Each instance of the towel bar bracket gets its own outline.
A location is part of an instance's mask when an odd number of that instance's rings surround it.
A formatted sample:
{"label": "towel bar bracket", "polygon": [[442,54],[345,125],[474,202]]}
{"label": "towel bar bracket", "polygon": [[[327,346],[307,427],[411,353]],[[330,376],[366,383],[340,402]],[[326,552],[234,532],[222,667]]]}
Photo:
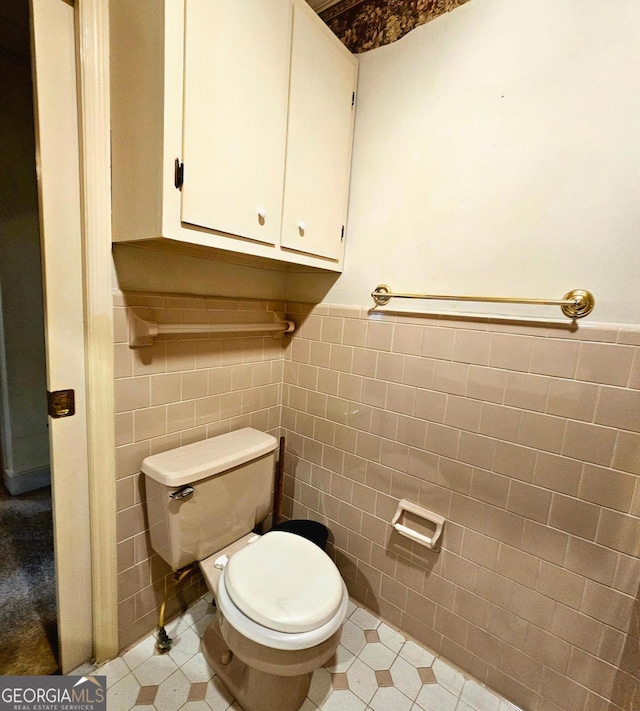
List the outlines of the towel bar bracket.
{"label": "towel bar bracket", "polygon": [[573,301],[573,304],[565,304],[561,305],[561,309],[565,315],[571,318],[581,318],[591,313],[595,305],[595,300],[592,294],[588,291],[580,289],[575,289],[564,295],[564,300]]}

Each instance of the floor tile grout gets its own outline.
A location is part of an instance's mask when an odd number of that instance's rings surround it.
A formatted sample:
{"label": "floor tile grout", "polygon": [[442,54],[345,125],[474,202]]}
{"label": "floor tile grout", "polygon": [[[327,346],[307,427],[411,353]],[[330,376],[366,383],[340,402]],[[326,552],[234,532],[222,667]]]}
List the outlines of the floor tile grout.
{"label": "floor tile grout", "polygon": [[[309,693],[300,711],[519,711],[514,706],[476,681],[467,677],[434,654],[387,625],[367,609],[350,600],[348,614],[343,626],[341,642],[335,656],[323,667],[314,672]],[[167,625],[167,633],[175,639],[171,651],[162,655],[155,653],[155,635],[150,635],[115,659],[94,669],[93,674],[107,676],[107,700],[110,711],[242,711],[207,664],[199,648],[200,638],[215,614],[206,599],[202,598],[181,616]]]}

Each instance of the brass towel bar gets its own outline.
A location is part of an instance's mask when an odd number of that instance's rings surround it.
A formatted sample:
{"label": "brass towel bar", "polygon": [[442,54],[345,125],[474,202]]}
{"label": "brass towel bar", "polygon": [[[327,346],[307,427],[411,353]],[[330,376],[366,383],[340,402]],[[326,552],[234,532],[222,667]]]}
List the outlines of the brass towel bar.
{"label": "brass towel bar", "polygon": [[581,318],[591,313],[595,304],[595,299],[589,291],[578,289],[571,290],[561,299],[541,299],[498,297],[461,296],[394,293],[387,285],[381,284],[371,294],[377,307],[387,305],[392,298],[420,299],[458,301],[500,303],[539,305],[549,305],[560,306],[563,313],[568,317],[574,319]]}

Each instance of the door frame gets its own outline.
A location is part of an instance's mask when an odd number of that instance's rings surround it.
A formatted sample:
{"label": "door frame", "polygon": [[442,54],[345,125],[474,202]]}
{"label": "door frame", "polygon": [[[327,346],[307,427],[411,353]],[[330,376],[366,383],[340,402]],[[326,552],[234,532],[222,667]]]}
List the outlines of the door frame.
{"label": "door frame", "polygon": [[116,482],[114,404],[114,372],[111,228],[110,96],[109,53],[109,4],[103,0],[76,0],[76,44],[78,56],[78,95],[81,158],[80,164],[84,262],[85,322],[85,352],[87,395],[87,424],[90,520],[91,532],[93,606],[93,642],[94,660],[99,663],[116,656],[118,652],[118,617],[116,535]]}
{"label": "door frame", "polygon": [[41,224],[45,291],[45,329],[47,341],[47,386],[50,391],[72,387],[78,392],[75,417],[50,419],[50,431],[60,659],[63,674],[90,660],[99,663],[118,655],[114,401],[113,394],[113,322],[112,293],[108,2],[95,0],[32,0],[32,24]]}

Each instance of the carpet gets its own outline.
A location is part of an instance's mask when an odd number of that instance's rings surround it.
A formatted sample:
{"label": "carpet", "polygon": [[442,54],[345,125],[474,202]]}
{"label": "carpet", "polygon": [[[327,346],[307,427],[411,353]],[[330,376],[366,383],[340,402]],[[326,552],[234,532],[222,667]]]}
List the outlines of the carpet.
{"label": "carpet", "polygon": [[55,576],[51,490],[47,488],[12,497],[0,484],[0,629],[3,635],[3,642],[0,646],[0,675],[48,675],[58,673]]}

